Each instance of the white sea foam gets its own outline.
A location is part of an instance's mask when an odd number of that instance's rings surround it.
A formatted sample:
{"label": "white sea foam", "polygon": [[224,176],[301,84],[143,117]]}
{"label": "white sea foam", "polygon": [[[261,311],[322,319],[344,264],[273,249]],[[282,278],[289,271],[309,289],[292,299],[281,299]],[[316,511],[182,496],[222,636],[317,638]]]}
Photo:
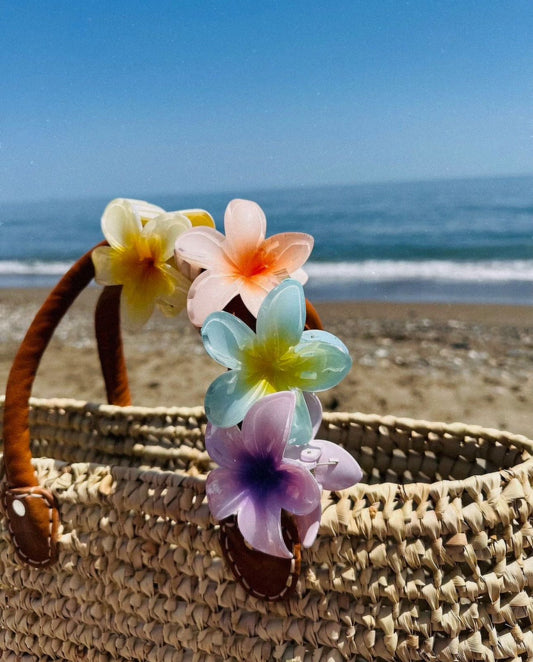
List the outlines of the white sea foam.
{"label": "white sea foam", "polygon": [[20,275],[37,276],[41,275],[46,276],[59,276],[63,274],[72,266],[72,262],[44,262],[42,261],[28,262],[8,260],[9,261],[0,261],[0,276]]}
{"label": "white sea foam", "polygon": [[439,260],[415,261],[371,260],[357,262],[308,262],[304,268],[312,281],[340,281],[379,282],[420,280],[438,282],[508,282],[512,281],[533,282],[533,260],[520,260],[508,261],[500,260],[467,262]]}
{"label": "white sea foam", "polygon": [[[502,260],[465,262],[441,260],[409,261],[383,260],[369,260],[358,262],[309,262],[304,267],[312,282],[330,283],[335,282],[390,282],[413,281],[490,283],[502,282],[533,282],[533,260],[522,260],[506,261]],[[11,276],[30,277],[54,277],[61,276],[72,266],[72,262],[51,262],[37,261],[29,262],[9,260],[0,262],[0,279]]]}

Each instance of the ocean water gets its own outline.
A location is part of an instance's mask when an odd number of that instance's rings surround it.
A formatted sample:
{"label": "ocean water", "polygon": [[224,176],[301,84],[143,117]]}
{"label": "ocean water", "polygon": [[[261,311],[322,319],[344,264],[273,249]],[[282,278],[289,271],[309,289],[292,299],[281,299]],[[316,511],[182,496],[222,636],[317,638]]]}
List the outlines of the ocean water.
{"label": "ocean water", "polygon": [[[312,301],[364,299],[394,301],[463,302],[533,304],[533,179],[524,177],[304,188],[266,191],[233,191],[223,194],[163,195],[150,197],[150,201],[169,209],[202,207],[211,212],[222,231],[225,205],[234,197],[245,197],[257,201],[267,213],[268,235],[285,231],[306,231],[315,237],[315,247],[306,268],[310,277],[305,291]],[[100,218],[108,198],[17,204],[0,204],[0,287],[52,286],[76,258],[101,240]]]}

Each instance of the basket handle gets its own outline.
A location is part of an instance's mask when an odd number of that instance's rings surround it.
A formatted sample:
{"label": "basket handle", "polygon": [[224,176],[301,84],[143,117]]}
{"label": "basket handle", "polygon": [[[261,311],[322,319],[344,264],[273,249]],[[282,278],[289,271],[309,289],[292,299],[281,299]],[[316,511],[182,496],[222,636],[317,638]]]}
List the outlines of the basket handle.
{"label": "basket handle", "polygon": [[[32,463],[29,423],[29,401],[35,376],[43,354],[57,326],[75,299],[94,277],[94,269],[91,249],[76,262],[53,289],[33,320],[14,359],[7,382],[4,409],[4,465],[7,483],[3,498],[9,529],[19,557],[29,564],[41,567],[54,563],[57,559],[57,532],[59,521],[58,509],[53,494],[40,487]],[[126,367],[124,359],[120,329],[119,303],[121,287],[104,287],[96,306],[95,327],[99,356],[105,383],[109,403],[125,406],[131,403]]]}
{"label": "basket handle", "polygon": [[122,285],[116,286],[105,286],[100,294],[95,311],[95,332],[100,363],[106,390],[107,403],[119,406],[131,406],[131,396],[126,365],[124,357],[120,321],[120,297],[122,290]]}

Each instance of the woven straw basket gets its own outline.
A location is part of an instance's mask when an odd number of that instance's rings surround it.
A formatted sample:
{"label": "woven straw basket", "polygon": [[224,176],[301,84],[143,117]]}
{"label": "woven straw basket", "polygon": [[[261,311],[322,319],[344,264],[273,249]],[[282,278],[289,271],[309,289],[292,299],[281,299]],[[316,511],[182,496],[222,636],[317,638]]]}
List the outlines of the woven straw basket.
{"label": "woven straw basket", "polygon": [[205,501],[205,476],[211,462],[203,448],[204,410],[124,408],[62,400],[33,400],[31,410],[32,445],[39,482],[57,497],[63,521],[58,565],[47,569],[24,567],[16,560],[5,524],[0,531],[0,646],[3,660],[141,660],[149,662],[177,662],[199,660],[312,660],[494,660],[533,659],[533,597],[533,568],[531,514],[533,507],[533,442],[520,436],[479,428],[355,414],[325,414],[321,435],[350,449],[365,471],[367,483],[324,497],[322,526],[316,542],[304,555],[298,592],[285,602],[269,603],[249,596],[234,580],[221,558],[218,534]]}
{"label": "woven straw basket", "polygon": [[210,514],[205,493],[207,475],[213,464],[204,448],[205,418],[203,409],[146,409],[127,406],[129,396],[117,315],[120,289],[105,288],[96,309],[96,336],[110,406],[64,400],[30,400],[31,389],[40,358],[59,320],[77,295],[94,276],[89,252],[61,280],[36,316],[14,360],[3,404],[2,502],[5,516],[0,520],[0,659],[11,662],[114,661],[164,662],[261,661],[414,660],[461,662],[468,660],[533,660],[533,442],[522,436],[459,424],[449,425],[358,414],[325,414],[319,436],[344,446],[358,461],[364,472],[363,482],[340,492],[323,491],[321,528],[314,545],[301,554],[301,573],[294,592],[275,602],[255,597],[236,580],[223,556],[219,526]]}

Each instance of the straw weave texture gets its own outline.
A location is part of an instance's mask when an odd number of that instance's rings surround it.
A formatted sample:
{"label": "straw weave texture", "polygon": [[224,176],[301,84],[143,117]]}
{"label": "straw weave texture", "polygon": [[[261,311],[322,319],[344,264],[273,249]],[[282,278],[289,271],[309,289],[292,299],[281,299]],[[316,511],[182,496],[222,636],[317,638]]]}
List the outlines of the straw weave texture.
{"label": "straw weave texture", "polygon": [[223,660],[325,662],[345,660],[436,660],[445,662],[473,660],[533,660],[533,442],[521,436],[459,424],[449,425],[358,414],[325,414],[320,437],[339,443],[353,453],[365,472],[365,482],[343,492],[324,493],[322,527],[313,548],[304,551],[298,593],[286,602],[268,603],[248,596],[234,580],[221,558],[217,527],[210,515],[205,498],[205,476],[212,465],[203,445],[204,410],[121,408],[61,400],[32,400],[31,416],[34,462],[41,485],[54,492],[59,503],[62,523],[59,564],[45,570],[25,567],[16,559],[4,521],[0,527],[0,660],[191,662]]}

